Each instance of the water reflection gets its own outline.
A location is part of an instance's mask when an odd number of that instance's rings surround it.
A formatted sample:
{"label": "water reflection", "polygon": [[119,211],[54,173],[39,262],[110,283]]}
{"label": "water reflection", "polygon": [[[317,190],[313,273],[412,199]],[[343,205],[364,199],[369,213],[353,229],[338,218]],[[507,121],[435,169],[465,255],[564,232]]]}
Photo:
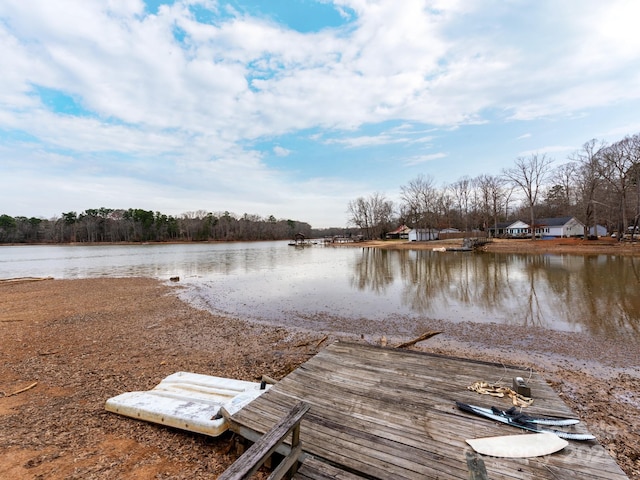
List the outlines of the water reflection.
{"label": "water reflection", "polygon": [[475,254],[459,252],[401,251],[365,249],[355,265],[351,286],[384,294],[395,281],[402,282],[401,301],[414,312],[430,317],[457,320],[494,321],[502,324],[540,327],[573,331],[584,331],[612,336],[621,333],[639,336],[640,296],[637,292],[640,284],[640,258],[600,255],[589,256],[502,254]]}
{"label": "water reflection", "polygon": [[354,265],[354,273],[351,283],[351,287],[361,290],[369,290],[381,294],[385,293],[390,285],[394,282],[394,278],[393,267],[391,263],[391,258],[392,252],[384,249],[363,248],[361,257],[357,259]]}
{"label": "water reflection", "polygon": [[0,247],[0,278],[27,276],[65,278],[80,278],[104,276],[143,276],[165,279],[180,275],[181,285],[189,287],[192,301],[218,312],[288,325],[302,325],[311,318],[319,324],[332,318],[355,322],[360,319],[387,325],[392,321],[405,323],[393,328],[410,330],[413,325],[430,318],[451,321],[493,322],[505,325],[505,335],[509,334],[509,325],[540,327],[566,331],[581,331],[608,335],[629,335],[640,340],[640,258],[602,255],[589,256],[500,254],[359,248],[291,248],[284,242],[257,242],[253,243],[112,246],[46,246]]}

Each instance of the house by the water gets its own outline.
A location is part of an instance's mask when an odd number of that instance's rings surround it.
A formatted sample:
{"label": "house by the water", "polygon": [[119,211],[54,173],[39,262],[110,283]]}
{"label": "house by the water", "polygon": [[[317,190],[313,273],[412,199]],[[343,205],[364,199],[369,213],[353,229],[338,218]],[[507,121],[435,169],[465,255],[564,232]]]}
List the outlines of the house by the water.
{"label": "house by the water", "polygon": [[[573,216],[544,218],[536,219],[533,228],[526,221],[520,220],[498,223],[488,228],[488,236],[492,238],[508,237],[513,238],[530,238],[533,229],[537,238],[558,238],[581,237],[585,234],[585,225]],[[462,232],[456,229],[412,228],[402,225],[395,230],[387,234],[387,238],[406,239],[410,241],[426,241],[450,238],[474,237],[483,237],[487,234],[483,231]],[[607,234],[606,229],[598,224],[596,235],[603,236]],[[593,235],[594,228],[592,226],[589,233]]]}
{"label": "house by the water", "polygon": [[500,223],[489,229],[490,236],[495,237],[531,237],[533,229],[536,237],[563,238],[584,236],[585,225],[574,217],[568,216],[566,217],[544,218],[536,219],[533,227],[527,222],[520,220],[508,223]]}

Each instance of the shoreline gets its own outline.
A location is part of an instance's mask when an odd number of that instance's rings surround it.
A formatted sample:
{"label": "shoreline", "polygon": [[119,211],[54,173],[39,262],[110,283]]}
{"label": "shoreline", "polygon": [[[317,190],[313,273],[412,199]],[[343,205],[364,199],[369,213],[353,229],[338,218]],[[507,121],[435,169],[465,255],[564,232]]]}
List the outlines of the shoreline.
{"label": "shoreline", "polygon": [[[211,438],[121,417],[104,411],[104,400],[124,392],[150,389],[171,372],[184,371],[255,381],[265,374],[279,380],[335,339],[380,344],[385,334],[389,345],[408,339],[376,331],[361,335],[336,334],[340,327],[314,332],[252,323],[243,319],[217,316],[188,304],[178,298],[179,286],[148,278],[90,279],[0,283],[0,359],[5,367],[0,372],[0,478],[26,479],[101,478],[215,478],[236,459],[232,435]],[[640,439],[633,429],[640,424],[640,368],[636,345],[623,340],[617,342],[536,328],[508,327],[492,324],[455,323],[425,319],[424,327],[444,332],[411,348],[435,353],[530,367],[539,372],[563,398],[631,478],[640,479]],[[7,396],[36,382],[36,386],[17,394]]]}
{"label": "shoreline", "polygon": [[[621,242],[610,238],[603,238],[596,240],[585,240],[574,238],[559,238],[547,240],[540,239],[533,241],[529,239],[493,239],[483,246],[478,248],[478,252],[491,253],[520,254],[564,254],[587,255],[611,255],[640,256],[640,240],[632,242],[628,241]],[[331,245],[339,247],[363,247],[404,250],[432,250],[439,247],[462,247],[462,239],[450,239],[446,240],[437,240],[418,242],[412,242],[405,240],[377,240]]]}
{"label": "shoreline", "polygon": [[[489,253],[554,253],[588,255],[621,255],[640,256],[640,236],[633,241],[621,241],[608,237],[602,237],[595,240],[585,240],[578,238],[568,238],[538,239],[534,241],[530,239],[493,239],[487,244],[477,250]],[[462,247],[462,239],[433,240],[420,242],[404,240],[391,239],[389,240],[369,240],[358,242],[351,242],[328,244],[333,247],[369,247],[386,249],[413,250],[432,250],[439,247]],[[1,243],[0,247],[5,246],[17,247],[22,246],[120,246],[167,245],[189,245],[251,243],[256,243],[268,241],[279,242],[287,242],[291,240],[277,240],[197,241],[139,242],[82,242],[60,243]]]}

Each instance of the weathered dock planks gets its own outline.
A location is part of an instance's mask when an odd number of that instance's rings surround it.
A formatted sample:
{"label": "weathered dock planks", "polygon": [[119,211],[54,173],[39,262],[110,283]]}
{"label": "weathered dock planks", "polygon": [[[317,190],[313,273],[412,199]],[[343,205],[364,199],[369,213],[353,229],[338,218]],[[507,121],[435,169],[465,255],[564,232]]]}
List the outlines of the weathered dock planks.
{"label": "weathered dock planks", "polygon": [[[328,347],[282,380],[269,391],[231,417],[231,429],[254,439],[266,432],[300,400],[310,404],[311,408],[302,421],[300,434],[308,460],[301,466],[296,478],[386,478],[403,479],[427,478],[448,479],[473,478],[469,471],[469,463],[480,464],[490,479],[558,479],[585,478],[615,480],[628,478],[598,442],[574,442],[557,454],[529,459],[507,459],[476,455],[470,463],[468,458],[475,455],[464,439],[500,435],[527,434],[515,428],[468,414],[457,409],[454,401],[509,409],[509,400],[480,395],[467,389],[473,382],[482,380],[510,385],[514,376],[528,378],[535,404],[525,410],[533,415],[575,416],[539,375],[518,368],[410,351],[339,342]],[[585,427],[579,424],[572,431],[586,433]]]}

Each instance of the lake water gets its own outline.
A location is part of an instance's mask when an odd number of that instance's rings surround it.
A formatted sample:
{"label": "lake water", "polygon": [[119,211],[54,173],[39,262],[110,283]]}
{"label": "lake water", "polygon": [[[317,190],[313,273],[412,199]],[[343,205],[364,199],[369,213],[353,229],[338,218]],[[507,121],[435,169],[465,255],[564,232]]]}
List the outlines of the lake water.
{"label": "lake water", "polygon": [[391,250],[351,247],[292,247],[282,241],[253,243],[102,246],[0,246],[0,278],[51,276],[55,278],[121,277],[141,276],[168,280],[172,276],[179,276],[183,299],[214,312],[288,326],[331,328],[331,323],[362,320],[384,324],[397,323],[397,333],[411,332],[410,323],[433,319],[455,322],[493,322],[506,325],[538,326],[553,330],[602,334],[612,338],[622,335],[640,338],[640,258],[601,255],[586,256],[501,254]]}

